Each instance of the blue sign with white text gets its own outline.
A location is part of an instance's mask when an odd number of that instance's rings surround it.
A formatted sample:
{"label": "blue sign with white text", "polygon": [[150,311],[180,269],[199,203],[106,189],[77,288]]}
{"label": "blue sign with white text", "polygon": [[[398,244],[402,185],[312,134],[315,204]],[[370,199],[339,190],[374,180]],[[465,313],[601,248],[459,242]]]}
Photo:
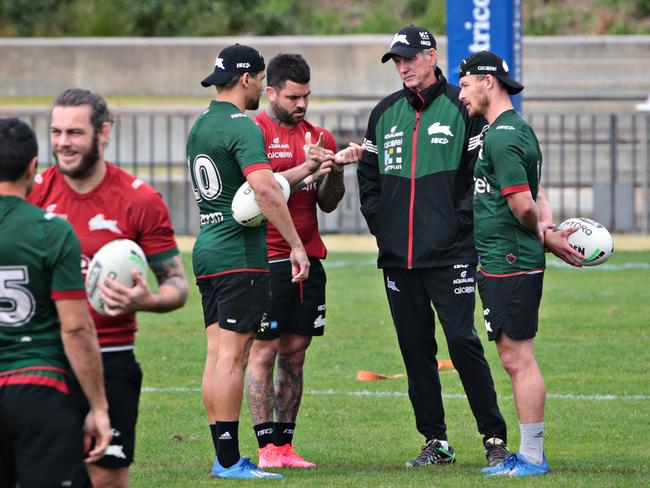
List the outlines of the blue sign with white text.
{"label": "blue sign with white text", "polygon": [[[479,51],[486,50],[494,52],[504,58],[510,69],[511,77],[523,84],[521,0],[447,0],[448,75],[449,82],[457,85],[459,81],[459,74],[458,69],[462,60]],[[516,110],[521,111],[521,94],[511,97]]]}

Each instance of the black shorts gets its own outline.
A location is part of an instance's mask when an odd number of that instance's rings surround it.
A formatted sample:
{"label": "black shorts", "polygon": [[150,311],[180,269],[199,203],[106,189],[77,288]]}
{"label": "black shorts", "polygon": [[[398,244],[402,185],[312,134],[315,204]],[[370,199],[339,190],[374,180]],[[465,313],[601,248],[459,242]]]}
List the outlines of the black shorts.
{"label": "black shorts", "polygon": [[83,459],[83,416],[73,396],[49,387],[34,385],[9,385],[0,388],[0,488],[15,488],[17,482],[23,487],[50,486],[91,487]]}
{"label": "black shorts", "polygon": [[269,272],[236,272],[197,280],[197,285],[201,294],[205,327],[217,322],[221,328],[242,333],[257,332],[260,328],[268,313],[270,298],[270,283]]}
{"label": "black shorts", "polygon": [[491,277],[479,272],[477,278],[479,293],[483,306],[484,322],[490,342],[496,340],[501,332],[511,339],[521,340],[535,337],[538,329],[538,313],[542,295],[543,281],[544,272],[504,277]]}
{"label": "black shorts", "polygon": [[113,437],[104,457],[95,463],[100,466],[113,468],[118,467],[127,467],[134,461],[135,442],[140,393],[142,384],[142,372],[132,350],[126,351],[102,352],[102,359],[104,368],[105,386],[109,409],[109,415],[113,433]]}
{"label": "black shorts", "polygon": [[271,275],[271,301],[268,320],[264,322],[262,327],[255,337],[260,340],[270,340],[278,338],[282,334],[292,334],[308,336],[320,336],[324,334],[326,311],[325,297],[326,281],[326,275],[320,260],[310,258],[310,269],[308,279],[299,284],[292,283],[291,264],[289,260],[278,261],[270,263]]}

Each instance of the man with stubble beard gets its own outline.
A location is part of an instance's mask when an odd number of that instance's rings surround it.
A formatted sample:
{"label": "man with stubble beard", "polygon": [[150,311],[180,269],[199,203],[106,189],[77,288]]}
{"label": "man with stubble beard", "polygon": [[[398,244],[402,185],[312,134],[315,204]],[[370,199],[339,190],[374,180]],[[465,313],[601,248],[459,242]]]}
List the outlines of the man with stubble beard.
{"label": "man with stubble beard", "polygon": [[129,468],[134,456],[135,433],[142,374],[134,353],[137,311],[167,312],[185,305],[188,289],[181,257],[177,248],[168,209],[157,191],[136,177],[104,160],[104,152],[111,132],[112,118],[105,101],[98,95],[84,89],[67,89],[56,98],[51,114],[50,137],[56,164],[35,178],[34,191],[28,196],[29,201],[66,220],[72,225],[81,243],[83,276],[94,254],[107,243],[116,239],[132,239],[141,246],[158,283],[158,289],[154,292],[145,280],[133,271],[134,286],[128,289],[110,278],[100,286],[107,313],[106,317],[90,309],[97,331],[104,365],[104,374],[113,438],[104,458],[88,467],[94,487],[127,487],[129,483]]}
{"label": "man with stubble beard", "polygon": [[[343,165],[355,162],[360,158],[364,148],[352,143],[348,147],[335,154],[333,160],[323,163],[315,174],[309,176],[307,181],[298,183],[288,201],[288,208],[293,222],[306,250],[310,263],[310,280],[297,284],[291,282],[290,246],[275,226],[269,223],[266,238],[268,252],[272,292],[269,310],[269,319],[256,335],[249,357],[246,389],[248,402],[258,443],[259,466],[265,468],[289,467],[294,468],[312,468],[316,466],[296,452],[292,441],[303,392],[303,368],[307,350],[313,337],[324,335],[326,315],[325,287],[326,277],[321,261],[326,258],[327,250],[318,231],[317,206],[326,212],[332,212],[344,196]],[[315,126],[305,119],[310,95],[310,67],[300,54],[277,54],[269,63],[267,70],[267,85],[266,92],[269,102],[266,112],[258,114],[255,119],[263,133],[268,159],[274,172],[279,172],[289,180],[305,165],[304,145],[306,133],[323,142],[325,149],[336,153],[336,143],[332,134],[325,129]]]}

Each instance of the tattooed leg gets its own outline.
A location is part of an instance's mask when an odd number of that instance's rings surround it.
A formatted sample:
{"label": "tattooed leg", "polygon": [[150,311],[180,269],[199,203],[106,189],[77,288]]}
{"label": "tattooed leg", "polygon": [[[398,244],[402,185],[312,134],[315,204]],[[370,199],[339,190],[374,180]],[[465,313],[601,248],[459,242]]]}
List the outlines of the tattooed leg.
{"label": "tattooed leg", "polygon": [[280,338],[280,346],[278,356],[278,366],[275,384],[276,399],[275,404],[275,412],[276,422],[284,422],[295,423],[303,394],[303,367],[307,350],[312,337],[286,334]]}
{"label": "tattooed leg", "polygon": [[248,403],[254,425],[273,421],[273,410],[275,395],[273,380],[273,375],[274,365],[278,350],[278,339],[269,341],[255,340],[251,348],[247,370],[246,387],[246,391]]}

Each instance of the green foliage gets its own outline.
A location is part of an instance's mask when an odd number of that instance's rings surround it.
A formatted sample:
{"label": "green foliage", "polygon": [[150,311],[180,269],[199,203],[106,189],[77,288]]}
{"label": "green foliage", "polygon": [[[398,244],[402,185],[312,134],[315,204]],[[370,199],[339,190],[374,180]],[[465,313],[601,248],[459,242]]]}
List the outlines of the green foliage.
{"label": "green foliage", "polygon": [[[125,0],[0,0],[0,34],[5,37],[62,36],[214,36],[241,35],[298,35],[380,33],[390,33],[409,23],[426,26],[437,36],[445,33],[446,11],[447,0],[359,0],[352,2],[341,0],[322,0],[318,2],[306,2],[297,0],[141,0],[136,2]],[[650,0],[576,0],[569,2],[562,0],[523,0],[524,35],[605,34],[650,33]]]}
{"label": "green foliage", "polygon": [[[589,269],[572,269],[551,257],[545,279],[536,352],[548,389],[545,448],[552,469],[549,475],[526,482],[484,480],[479,472],[485,461],[477,428],[456,371],[441,372],[449,439],[458,452],[456,465],[417,470],[405,470],[403,462],[418,453],[422,438],[416,431],[405,379],[359,382],[354,379],[358,370],[402,374],[404,370],[386,300],[382,276],[375,266],[376,254],[331,252],[325,263],[328,275],[326,336],[314,340],[308,352],[305,370],[305,390],[295,436],[300,453],[320,466],[314,470],[284,470],[283,487],[445,487],[528,486],[556,488],[650,486],[650,395],[647,370],[650,363],[650,332],[647,315],[650,290],[646,285],[650,252],[617,252],[607,264]],[[220,484],[208,476],[214,453],[199,390],[205,355],[205,336],[199,295],[191,271],[190,255],[184,255],[191,291],[186,308],[167,314],[139,314],[137,354],[144,371],[144,391],[141,398],[136,457],[132,470],[132,485],[143,488],[213,486]],[[501,366],[493,343],[487,343],[480,309],[477,305],[475,321],[492,370],[500,406],[509,427],[509,445],[517,450],[519,435],[509,378]],[[256,448],[248,409],[244,404],[240,419],[241,453],[256,460]],[[438,325],[439,358],[449,357],[441,329]],[[248,486],[252,483],[232,481],[227,486]]]}

